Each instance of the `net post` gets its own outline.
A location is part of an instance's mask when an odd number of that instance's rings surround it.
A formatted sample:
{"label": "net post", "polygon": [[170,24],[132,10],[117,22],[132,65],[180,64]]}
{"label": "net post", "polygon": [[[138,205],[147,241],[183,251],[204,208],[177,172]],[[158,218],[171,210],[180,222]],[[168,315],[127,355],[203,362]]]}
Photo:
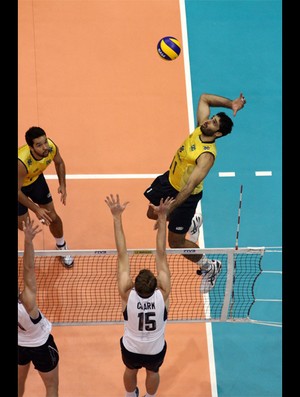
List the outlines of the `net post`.
{"label": "net post", "polygon": [[[234,253],[235,252],[232,251],[228,252],[227,274],[227,275],[224,300],[222,308],[221,317],[221,321],[226,321],[228,316],[231,296],[232,298],[233,296],[233,289],[235,265],[234,257]],[[230,317],[232,317],[232,307],[230,307]]]}

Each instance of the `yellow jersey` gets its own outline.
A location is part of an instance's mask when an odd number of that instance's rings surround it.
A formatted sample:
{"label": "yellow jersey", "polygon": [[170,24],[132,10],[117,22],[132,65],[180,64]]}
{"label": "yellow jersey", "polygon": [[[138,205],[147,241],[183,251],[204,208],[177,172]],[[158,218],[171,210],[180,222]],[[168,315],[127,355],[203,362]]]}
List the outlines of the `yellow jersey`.
{"label": "yellow jersey", "polygon": [[[202,153],[207,152],[212,153],[216,159],[217,151],[215,142],[211,142],[207,143],[201,141],[201,133],[200,126],[198,126],[185,140],[176,153],[172,161],[171,165],[169,169],[169,181],[174,188],[178,191],[182,190],[183,186],[185,186],[187,182],[189,177],[194,169],[196,165],[196,161]],[[200,193],[203,189],[203,181],[198,185],[196,186],[192,193],[192,194],[196,194]]]}
{"label": "yellow jersey", "polygon": [[25,166],[27,170],[27,175],[24,180],[23,186],[27,186],[33,183],[38,177],[51,163],[56,154],[57,148],[53,141],[49,138],[47,138],[48,144],[50,149],[47,157],[40,159],[42,160],[37,160],[31,155],[30,147],[26,144],[18,148],[18,158]]}

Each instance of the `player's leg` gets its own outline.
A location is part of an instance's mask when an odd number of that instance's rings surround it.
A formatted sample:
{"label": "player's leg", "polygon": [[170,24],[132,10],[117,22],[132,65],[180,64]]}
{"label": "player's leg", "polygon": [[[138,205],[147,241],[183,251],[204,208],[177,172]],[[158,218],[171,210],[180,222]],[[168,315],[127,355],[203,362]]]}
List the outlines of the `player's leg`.
{"label": "player's leg", "polygon": [[[216,282],[218,276],[221,271],[222,265],[221,261],[217,260],[209,259],[203,254],[197,255],[182,255],[187,259],[197,264],[198,268],[195,272],[199,275],[202,276],[202,280],[200,290],[202,293],[206,293],[210,291],[214,286]],[[180,234],[169,231],[168,236],[169,244],[170,248],[200,248],[197,244],[185,238],[186,234]]]}
{"label": "player's leg", "polygon": [[[193,205],[185,204],[174,210],[170,217],[168,228],[169,229],[168,236],[168,241],[170,248],[199,248],[198,244],[186,238],[186,234],[190,227],[191,221],[194,216],[196,207],[193,208]],[[198,275],[202,276],[201,291],[202,293],[206,293],[210,291],[210,289],[214,287],[222,266],[221,261],[209,259],[203,254],[195,255],[183,255],[183,256],[199,266],[196,272]]]}
{"label": "player's leg", "polygon": [[46,389],[46,396],[49,397],[58,397],[59,377],[59,368],[58,363],[55,368],[52,370],[48,372],[44,372],[38,371],[42,379]]}
{"label": "player's leg", "polygon": [[121,355],[122,359],[125,369],[123,375],[123,381],[124,387],[126,391],[126,395],[133,397],[139,397],[139,390],[137,386],[137,374],[139,369],[143,367],[139,364],[137,366],[137,362],[139,362],[139,355],[135,353],[129,352],[125,347],[123,343],[123,337],[120,338]]}
{"label": "player's leg", "polygon": [[145,384],[147,393],[146,396],[150,395],[152,396],[156,395],[160,382],[160,377],[159,370],[162,365],[163,364],[167,349],[167,343],[165,342],[164,346],[161,352],[157,354],[152,356],[148,356],[145,363],[146,375]]}
{"label": "player's leg", "polygon": [[55,239],[61,239],[63,236],[63,225],[62,220],[58,214],[57,213],[55,209],[53,201],[50,202],[46,204],[39,204],[40,207],[46,209],[52,221],[49,226],[49,229],[51,233]]}
{"label": "player's leg", "polygon": [[[197,202],[193,199],[187,199],[181,206],[177,208],[170,214],[168,226],[168,241],[170,248],[199,248],[197,243],[186,238],[188,232],[190,228],[192,220],[196,210]],[[200,254],[198,255],[183,255],[188,259],[193,262],[197,262],[201,259],[202,255]]]}
{"label": "player's leg", "polygon": [[[56,211],[54,205],[53,200],[47,204],[40,204],[41,207],[47,209],[48,213],[52,220],[49,226],[49,229],[56,241],[56,248],[63,251],[68,249],[66,241],[64,237],[63,224],[62,220]],[[68,268],[73,267],[74,261],[73,256],[69,255],[65,255],[61,254],[61,260],[64,266]]]}
{"label": "player's leg", "polygon": [[[40,207],[46,209],[48,212],[48,214],[52,220],[49,226],[49,230],[55,239],[56,243],[56,249],[63,251],[68,250],[68,247],[64,237],[63,223],[62,220],[56,211],[50,190],[48,185],[42,173],[37,181],[36,180],[32,198]],[[74,264],[74,260],[73,256],[60,254],[62,264],[67,268],[71,268]]]}
{"label": "player's leg", "polygon": [[23,221],[26,222],[26,219],[31,216],[29,216],[28,208],[23,205],[19,202],[18,203],[18,229],[22,231],[23,229]]}
{"label": "player's leg", "polygon": [[158,215],[154,212],[154,209],[150,206],[149,205],[147,212],[147,218],[152,220],[156,220],[158,219]]}
{"label": "player's leg", "polygon": [[159,372],[155,372],[148,370],[146,370],[146,378],[145,382],[146,388],[147,393],[154,396],[158,389],[160,381],[160,376]]}
{"label": "player's leg", "polygon": [[22,397],[24,394],[25,387],[25,383],[27,378],[30,367],[30,361],[28,364],[24,365],[18,365],[18,397]]}
{"label": "player's leg", "polygon": [[133,393],[137,394],[137,377],[138,369],[131,369],[127,367],[126,366],[124,372],[123,377],[123,381],[125,389],[127,393]]}
{"label": "player's leg", "polygon": [[[169,172],[165,172],[164,174],[158,176],[146,190],[145,189],[144,195],[149,201],[151,203],[156,206],[159,206],[161,198],[165,199],[168,197],[175,198],[179,192],[173,188],[168,179]],[[147,217],[153,220],[157,220],[157,215],[154,211],[152,207],[149,206],[147,212]]]}
{"label": "player's leg", "polygon": [[29,212],[27,211],[26,213],[22,215],[18,215],[18,229],[22,231],[23,229],[23,221],[26,222],[26,220],[29,216]]}
{"label": "player's leg", "polygon": [[46,397],[58,397],[59,375],[59,354],[57,346],[55,342],[52,334],[50,334],[47,341],[44,345],[35,348],[32,356],[32,360],[34,367],[38,372],[44,383],[46,390]]}

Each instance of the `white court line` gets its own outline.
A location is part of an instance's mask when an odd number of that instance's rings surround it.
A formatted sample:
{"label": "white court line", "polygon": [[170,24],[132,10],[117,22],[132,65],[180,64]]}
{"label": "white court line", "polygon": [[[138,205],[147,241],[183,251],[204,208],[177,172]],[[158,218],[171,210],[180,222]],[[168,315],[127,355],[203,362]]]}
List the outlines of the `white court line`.
{"label": "white court line", "polygon": [[255,302],[282,302],[282,299],[255,299]]}
{"label": "white court line", "polygon": [[[160,174],[67,174],[65,179],[79,179],[77,180],[84,179],[151,179],[155,178]],[[57,175],[55,174],[47,174],[49,175],[44,174],[45,178],[50,180],[51,179],[57,179]]]}
{"label": "white court line", "polygon": [[235,172],[219,172],[218,175],[220,177],[235,177]]}
{"label": "white court line", "polygon": [[256,171],[255,174],[255,176],[272,176],[272,171]]}
{"label": "white court line", "polygon": [[[65,179],[73,180],[104,179],[152,179],[156,178],[159,174],[67,174]],[[218,175],[220,177],[235,177],[237,173],[233,172],[219,172]],[[254,176],[272,176],[272,171],[256,171]],[[49,180],[57,179],[57,174],[44,174],[45,178]]]}
{"label": "white court line", "polygon": [[[272,176],[272,171],[255,171],[255,176],[259,177],[262,176]],[[219,172],[218,175],[220,177],[235,177],[236,175],[236,173],[234,172]]]}
{"label": "white court line", "polygon": [[[189,130],[190,132],[194,131],[195,125],[192,96],[189,53],[188,42],[186,19],[185,0],[179,0],[182,35],[184,59],[185,77],[186,83],[187,101],[187,105],[189,125]],[[218,397],[216,373],[214,351],[213,339],[212,332],[212,324],[208,322],[205,324],[206,328],[207,340],[210,375],[211,389],[212,397]],[[200,233],[199,244],[205,248],[204,239],[204,234],[203,225],[201,225]],[[197,204],[196,212],[202,213],[201,200]]]}

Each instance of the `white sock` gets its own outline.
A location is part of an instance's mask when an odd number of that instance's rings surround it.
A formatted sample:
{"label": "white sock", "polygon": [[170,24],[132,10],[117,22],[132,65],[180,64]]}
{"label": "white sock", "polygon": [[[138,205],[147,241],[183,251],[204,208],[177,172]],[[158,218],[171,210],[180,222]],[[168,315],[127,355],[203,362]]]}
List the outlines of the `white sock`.
{"label": "white sock", "polygon": [[136,393],[135,390],[132,392],[127,392],[126,390],[125,397],[136,397]]}
{"label": "white sock", "polygon": [[156,395],[156,393],[152,395],[153,394],[145,393],[147,394],[143,397],[155,397]]}
{"label": "white sock", "polygon": [[211,265],[210,264],[208,259],[207,259],[205,254],[203,254],[201,258],[197,263],[198,264],[201,266],[201,269],[206,270],[210,270]]}
{"label": "white sock", "polygon": [[56,245],[59,246],[63,246],[65,244],[65,240],[64,237],[60,237],[62,238],[55,238],[56,242]]}

